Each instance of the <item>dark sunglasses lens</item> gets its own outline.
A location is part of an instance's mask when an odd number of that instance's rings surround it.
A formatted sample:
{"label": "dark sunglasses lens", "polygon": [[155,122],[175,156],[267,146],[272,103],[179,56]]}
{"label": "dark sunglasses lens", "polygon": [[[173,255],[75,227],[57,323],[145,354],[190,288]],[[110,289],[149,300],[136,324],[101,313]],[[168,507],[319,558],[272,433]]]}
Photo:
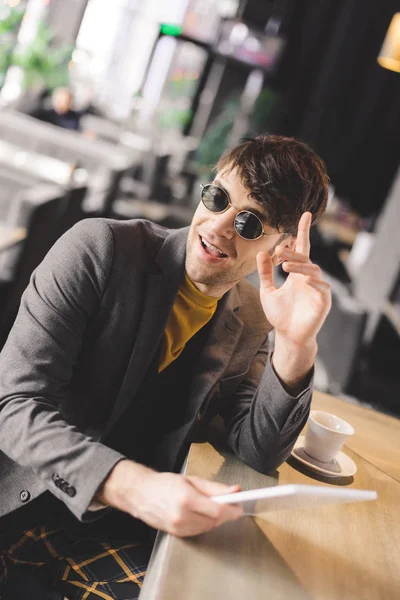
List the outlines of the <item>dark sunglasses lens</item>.
{"label": "dark sunglasses lens", "polygon": [[262,234],[263,228],[262,224],[258,217],[251,213],[247,211],[242,211],[237,214],[234,222],[237,233],[242,237],[246,239],[255,239],[259,238]]}
{"label": "dark sunglasses lens", "polygon": [[220,212],[224,211],[227,207],[229,203],[228,197],[223,190],[215,186],[210,185],[203,188],[201,199],[203,203],[208,210],[215,212]]}

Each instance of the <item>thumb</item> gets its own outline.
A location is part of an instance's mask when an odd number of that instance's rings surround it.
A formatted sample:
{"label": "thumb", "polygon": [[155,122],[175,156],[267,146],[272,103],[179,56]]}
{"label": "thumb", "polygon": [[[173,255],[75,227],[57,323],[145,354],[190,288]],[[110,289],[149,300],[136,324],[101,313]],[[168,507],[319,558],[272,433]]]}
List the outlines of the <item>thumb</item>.
{"label": "thumb", "polygon": [[257,266],[260,282],[260,292],[265,291],[263,292],[271,293],[276,290],[273,277],[273,264],[271,259],[267,251],[262,251],[257,254],[256,258]]}
{"label": "thumb", "polygon": [[196,476],[186,476],[186,478],[191,485],[198,491],[203,494],[209,496],[213,496],[238,492],[241,489],[239,485],[233,485],[229,486],[218,482],[206,480]]}

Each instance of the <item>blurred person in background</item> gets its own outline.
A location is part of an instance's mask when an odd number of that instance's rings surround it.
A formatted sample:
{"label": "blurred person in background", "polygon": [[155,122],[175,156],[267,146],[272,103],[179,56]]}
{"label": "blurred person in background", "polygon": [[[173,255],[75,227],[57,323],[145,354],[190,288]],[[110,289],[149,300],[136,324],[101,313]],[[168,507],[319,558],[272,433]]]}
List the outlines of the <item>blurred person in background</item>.
{"label": "blurred person in background", "polygon": [[[313,365],[317,350],[316,336],[330,308],[330,288],[310,259],[310,226],[326,208],[328,179],[323,161],[306,145],[292,138],[264,135],[245,142],[219,159],[215,180],[202,188],[200,202],[189,228],[169,230],[145,220],[88,219],[80,222],[60,238],[34,273],[21,301],[20,311],[0,357],[0,587],[5,600],[25,598],[20,583],[30,581],[29,599],[47,597],[33,590],[41,584],[72,600],[138,598],[157,529],[178,536],[197,535],[243,515],[239,506],[215,504],[211,496],[236,491],[240,488],[179,474],[191,441],[218,413],[224,420],[226,441],[239,458],[259,472],[269,473],[287,459],[308,418],[312,391]],[[280,263],[289,275],[281,288],[275,288],[272,268]],[[244,278],[258,268],[259,291]],[[268,335],[275,328],[274,352],[268,351]]]}
{"label": "blurred person in background", "polygon": [[60,87],[54,90],[51,95],[51,107],[48,108],[43,106],[40,107],[31,112],[31,116],[43,121],[69,130],[78,131],[80,130],[80,119],[84,113],[73,109],[73,104],[74,102],[72,93],[68,88]]}

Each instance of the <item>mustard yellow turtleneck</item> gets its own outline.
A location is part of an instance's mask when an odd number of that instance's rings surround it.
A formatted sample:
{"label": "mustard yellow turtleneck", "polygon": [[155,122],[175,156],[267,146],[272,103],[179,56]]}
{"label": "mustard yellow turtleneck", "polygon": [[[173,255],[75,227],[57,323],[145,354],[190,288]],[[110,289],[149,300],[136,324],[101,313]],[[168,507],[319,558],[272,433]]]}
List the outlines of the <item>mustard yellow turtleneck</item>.
{"label": "mustard yellow turtleneck", "polygon": [[219,298],[207,296],[198,290],[189,278],[185,272],[185,278],[178,290],[174,304],[169,315],[162,343],[159,367],[159,373],[171,363],[180,355],[189,339],[195,335],[212,317],[216,309]]}

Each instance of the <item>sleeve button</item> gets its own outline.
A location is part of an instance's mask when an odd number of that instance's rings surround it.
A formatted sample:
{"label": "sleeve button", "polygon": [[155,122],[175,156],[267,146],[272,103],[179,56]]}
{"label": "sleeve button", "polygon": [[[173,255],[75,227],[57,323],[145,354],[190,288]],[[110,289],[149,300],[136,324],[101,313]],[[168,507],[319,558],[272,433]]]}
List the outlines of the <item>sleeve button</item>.
{"label": "sleeve button", "polygon": [[74,497],[76,494],[76,488],[73,486],[68,486],[66,490],[66,493],[69,495],[67,496]]}
{"label": "sleeve button", "polygon": [[298,408],[294,414],[292,418],[292,422],[295,423],[299,420],[303,412],[302,408]]}
{"label": "sleeve button", "polygon": [[19,495],[19,498],[22,503],[25,503],[29,501],[31,497],[31,496],[30,492],[26,490],[22,490]]}

